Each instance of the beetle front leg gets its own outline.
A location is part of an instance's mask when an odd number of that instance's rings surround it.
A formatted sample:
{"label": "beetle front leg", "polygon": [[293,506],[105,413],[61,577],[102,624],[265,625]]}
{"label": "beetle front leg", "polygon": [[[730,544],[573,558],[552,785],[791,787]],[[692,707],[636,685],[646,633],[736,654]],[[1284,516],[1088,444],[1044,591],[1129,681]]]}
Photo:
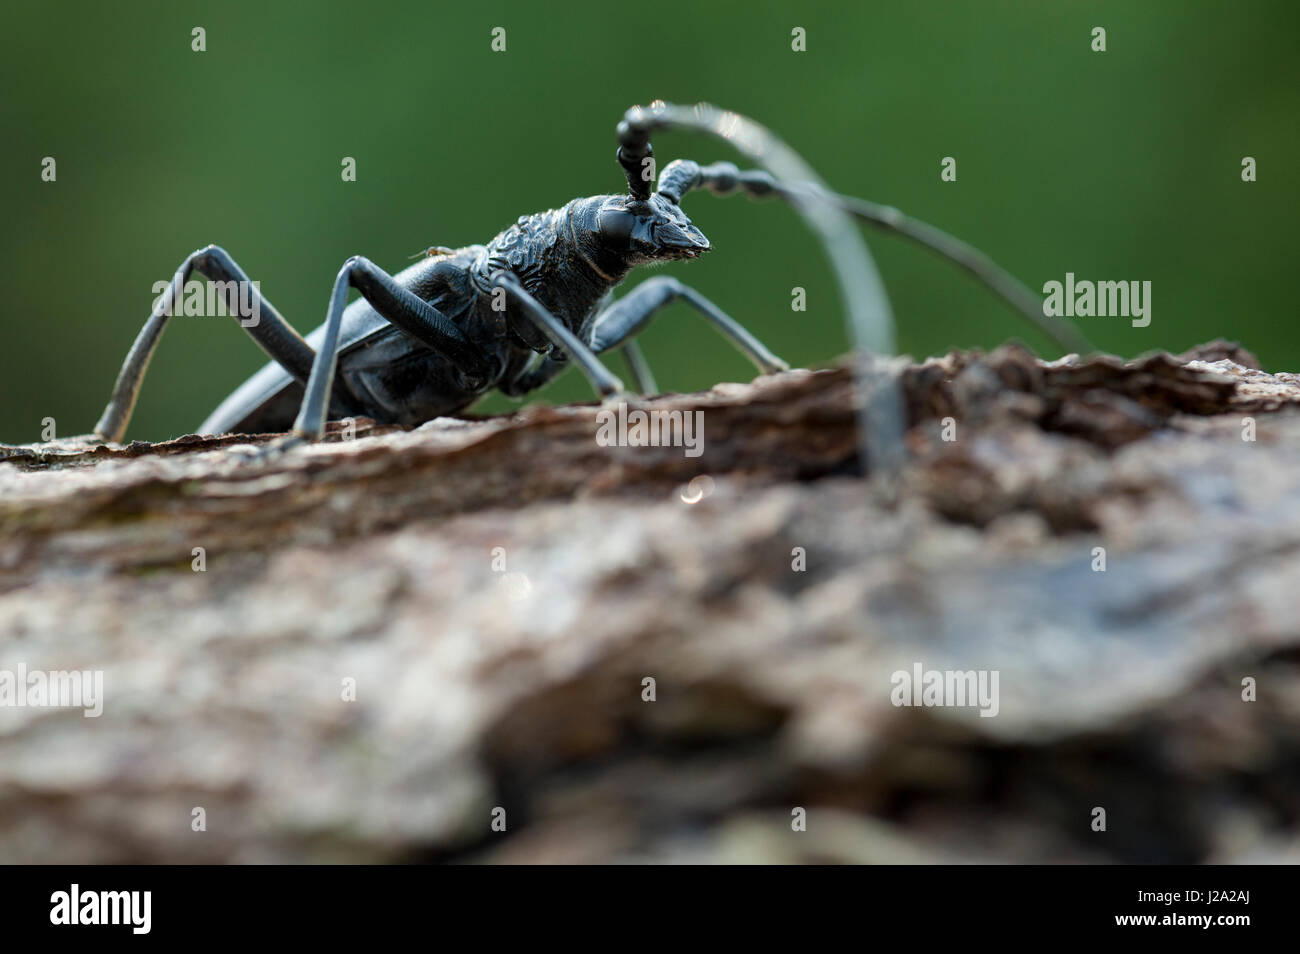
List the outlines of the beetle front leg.
{"label": "beetle front leg", "polygon": [[647,280],[600,313],[594,324],[591,336],[591,348],[598,354],[619,347],[627,348],[633,336],[643,330],[658,311],[680,298],[693,306],[735,347],[764,374],[788,369],[788,364],[772,353],[746,329],[698,292],[670,276],[658,276]]}
{"label": "beetle front leg", "polygon": [[301,407],[294,424],[294,437],[298,440],[318,441],[324,431],[338,355],[338,339],[349,288],[356,288],[380,315],[412,337],[451,359],[470,382],[487,380],[493,369],[491,360],[449,319],[366,258],[356,255],[346,261],[338,273],[330,298],[321,346],[312,365]]}
{"label": "beetle front leg", "polygon": [[623,383],[603,365],[589,347],[543,306],[526,290],[513,273],[506,271],[499,271],[492,276],[493,284],[502,288],[521,305],[530,320],[557,346],[573,358],[602,400],[623,393]]}
{"label": "beetle front leg", "polygon": [[629,338],[620,349],[639,394],[649,396],[659,393],[658,386],[647,361],[638,343],[633,339]]}
{"label": "beetle front leg", "polygon": [[[570,366],[567,356],[560,350],[547,355],[537,366],[526,371],[513,381],[500,384],[497,388],[508,397],[517,398],[546,385]],[[634,340],[629,340],[620,348],[639,394],[648,395],[658,393],[657,384],[643,354]],[[555,354],[561,355],[557,361]]]}
{"label": "beetle front leg", "polygon": [[689,191],[704,188],[716,195],[725,196],[738,192],[755,199],[774,197],[793,203],[818,199],[831,202],[856,219],[893,232],[931,250],[972,275],[1067,352],[1090,353],[1097,350],[1076,327],[1062,319],[1044,314],[1042,298],[977,248],[925,222],[911,218],[894,208],[851,196],[826,192],[806,185],[779,182],[765,170],[741,170],[729,162],[718,162],[703,166],[692,160],[675,160],[663,168],[659,181],[659,193],[678,205]]}

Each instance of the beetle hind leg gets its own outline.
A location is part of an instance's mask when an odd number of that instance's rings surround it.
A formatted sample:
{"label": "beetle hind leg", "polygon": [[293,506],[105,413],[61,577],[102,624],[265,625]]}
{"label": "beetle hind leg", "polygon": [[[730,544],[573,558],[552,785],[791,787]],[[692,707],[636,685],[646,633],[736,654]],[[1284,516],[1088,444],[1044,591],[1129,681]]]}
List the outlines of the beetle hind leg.
{"label": "beetle hind leg", "polygon": [[367,302],[385,319],[411,337],[450,359],[465,377],[475,381],[487,381],[493,373],[493,361],[470,341],[455,323],[392,276],[363,256],[353,256],[344,263],[337,276],[329,300],[320,351],[312,362],[303,399],[293,429],[297,442],[319,440],[324,431],[338,359],[340,329],[349,289],[356,288]]}
{"label": "beetle hind leg", "polygon": [[[123,439],[142,385],[143,377],[169,318],[174,314],[186,284],[195,272],[214,282],[225,283],[224,292],[230,313],[269,356],[302,382],[307,380],[314,356],[313,350],[264,297],[225,250],[210,244],[190,254],[176,271],[166,291],[158,298],[150,315],[134,342],[121,368],[109,401],[94,430],[95,436],[118,443]],[[247,298],[250,306],[244,315],[241,291],[231,286],[239,282],[239,289],[252,289]]]}

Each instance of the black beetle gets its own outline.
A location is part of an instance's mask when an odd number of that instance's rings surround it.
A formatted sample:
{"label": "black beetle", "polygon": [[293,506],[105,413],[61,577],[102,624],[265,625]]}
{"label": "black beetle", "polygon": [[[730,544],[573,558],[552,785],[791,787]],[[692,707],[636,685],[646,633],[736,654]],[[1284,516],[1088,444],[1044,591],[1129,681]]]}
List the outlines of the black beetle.
{"label": "black beetle", "polygon": [[[653,277],[616,302],[611,293],[637,265],[699,257],[711,245],[679,208],[684,193],[699,187],[724,195],[739,190],[752,197],[776,196],[795,202],[814,201],[813,187],[779,182],[764,170],[742,171],[726,162],[705,166],[683,159],[664,167],[655,193],[649,130],[672,108],[658,103],[649,111],[633,108],[619,126],[618,159],[628,182],[629,193],[576,199],[559,208],[523,217],[485,245],[430,249],[422,261],[392,276],[360,255],[346,260],[334,283],[325,323],[303,339],[257,290],[250,297],[255,321],[240,321],[273,361],[231,394],[199,428],[206,433],[294,431],[297,440],[319,440],[328,417],[363,415],[382,423],[412,425],[464,409],[493,387],[515,397],[540,387],[574,361],[603,399],[621,393],[623,385],[595,356],[621,348],[639,392],[654,392],[654,381],[633,339],[660,309],[679,298],[692,305],[764,373],[788,366],[708,299],[671,276]],[[94,434],[112,442],[123,438],[146,368],[166,323],[193,272],[225,287],[234,312],[238,311],[234,284],[251,282],[225,250],[210,245],[187,257],[158,301],[128,355]],[[1071,329],[1043,319],[1040,299],[973,248],[894,209],[818,190],[815,200],[833,202],[856,218],[899,232],[964,266],[1064,346],[1086,351],[1087,343]],[[346,306],[348,288],[356,288],[363,297]]]}

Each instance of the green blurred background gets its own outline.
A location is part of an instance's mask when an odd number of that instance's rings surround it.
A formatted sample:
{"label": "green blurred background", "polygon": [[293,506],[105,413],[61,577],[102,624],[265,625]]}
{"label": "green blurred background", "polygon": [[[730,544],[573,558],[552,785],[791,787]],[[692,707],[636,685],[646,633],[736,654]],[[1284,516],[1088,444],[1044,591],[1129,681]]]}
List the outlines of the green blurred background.
{"label": "green blurred background", "polygon": [[[225,246],[302,333],[321,323],[333,274],[355,252],[395,271],[424,246],[483,243],[520,215],[622,187],[612,130],[625,107],[638,102],[707,100],[749,114],[781,134],[837,189],[900,207],[977,245],[1035,289],[1071,270],[1080,278],[1152,280],[1152,325],[1136,330],[1124,319],[1077,319],[1098,346],[1123,354],[1184,347],[1221,335],[1240,339],[1271,368],[1300,370],[1295,303],[1300,6],[1294,1],[879,2],[853,5],[565,2],[538,3],[8,3],[0,33],[0,274],[2,278],[0,442],[38,441],[42,417],[54,416],[61,436],[90,431],[123,357],[148,312],[154,281],[165,280],[188,252],[211,241]],[[716,247],[704,260],[670,267],[748,326],[793,365],[827,362],[849,342],[829,268],[815,242],[789,208],[694,194],[685,207]],[[1046,354],[1053,349],[968,277],[899,239],[867,231],[897,313],[899,350],[919,356],[1020,337]],[[176,318],[154,359],[129,437],[158,440],[188,432],[265,358],[229,318]],[[641,338],[664,389],[686,390],[753,376],[748,365],[684,306],[674,306]],[[656,138],[657,158],[737,159],[715,141],[682,133]],[[587,399],[586,383],[574,372],[539,395],[547,400]],[[957,182],[940,182],[941,157],[957,157]],[[57,183],[40,181],[41,157],[57,158]],[[1108,52],[1091,52],[1091,27],[1106,27]],[[1241,182],[1241,158],[1258,159],[1258,182]],[[341,157],[357,157],[358,181],[341,181]],[[808,311],[791,312],[790,289],[808,289]],[[492,27],[507,28],[507,52],[490,51]],[[791,52],[792,27],[807,29],[808,52]],[[207,29],[207,53],[191,52],[192,27]],[[510,407],[497,396],[479,410]]]}

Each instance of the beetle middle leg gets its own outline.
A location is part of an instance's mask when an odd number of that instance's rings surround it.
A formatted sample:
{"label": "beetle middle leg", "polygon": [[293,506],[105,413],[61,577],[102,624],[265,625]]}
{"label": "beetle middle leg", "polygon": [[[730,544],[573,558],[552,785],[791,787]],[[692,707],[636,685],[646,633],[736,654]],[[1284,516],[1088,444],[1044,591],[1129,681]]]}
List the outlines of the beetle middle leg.
{"label": "beetle middle leg", "polygon": [[320,349],[311,368],[302,404],[294,424],[292,441],[319,440],[324,431],[338,356],[339,334],[349,288],[355,288],[380,315],[410,336],[454,361],[470,387],[485,381],[492,372],[491,359],[472,343],[454,323],[434,307],[403,286],[392,276],[364,257],[354,256],[346,261],[337,275],[331,295]]}
{"label": "beetle middle leg", "polygon": [[[633,337],[645,328],[658,311],[680,298],[693,306],[738,350],[753,362],[762,373],[788,370],[788,364],[772,353],[746,329],[698,292],[670,276],[657,276],[647,280],[607,308],[597,317],[591,333],[591,348],[598,354],[619,347],[627,348]],[[627,354],[629,362],[636,360],[632,354]]]}

